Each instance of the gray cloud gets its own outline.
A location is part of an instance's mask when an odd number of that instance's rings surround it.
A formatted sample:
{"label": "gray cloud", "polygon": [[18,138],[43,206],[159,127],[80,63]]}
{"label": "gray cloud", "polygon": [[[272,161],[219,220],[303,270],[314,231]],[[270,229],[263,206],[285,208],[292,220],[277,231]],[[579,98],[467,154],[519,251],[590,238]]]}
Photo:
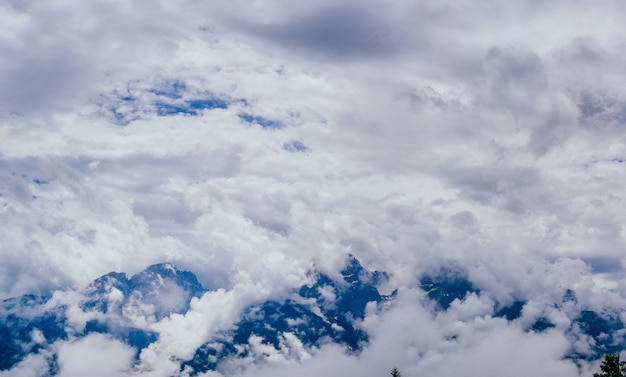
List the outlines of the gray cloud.
{"label": "gray cloud", "polygon": [[383,4],[379,4],[380,8],[363,7],[356,4],[348,5],[328,5],[309,13],[302,15],[296,15],[292,18],[278,23],[266,25],[260,24],[252,24],[247,26],[251,32],[291,49],[299,50],[334,59],[339,58],[388,57],[402,51],[406,43],[406,36],[390,24],[393,20],[385,18],[386,8]]}

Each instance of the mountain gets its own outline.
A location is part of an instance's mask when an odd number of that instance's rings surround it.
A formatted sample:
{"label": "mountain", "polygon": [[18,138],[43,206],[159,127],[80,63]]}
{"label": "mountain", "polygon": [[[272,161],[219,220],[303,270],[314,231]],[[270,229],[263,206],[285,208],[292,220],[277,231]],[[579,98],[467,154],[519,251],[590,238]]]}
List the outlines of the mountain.
{"label": "mountain", "polygon": [[[566,289],[560,302],[554,303],[554,307],[566,315],[569,323],[567,327],[561,329],[568,338],[573,346],[568,353],[567,357],[575,361],[582,360],[595,360],[608,353],[618,353],[626,348],[626,326],[620,316],[625,312],[620,309],[608,309],[599,313],[588,308],[581,307],[576,297],[576,293],[571,289]],[[445,267],[433,274],[426,274],[420,280],[421,287],[427,294],[428,299],[432,302],[437,311],[448,311],[455,300],[461,302],[471,295],[490,294],[477,287],[469,279],[466,272],[459,267]],[[506,306],[496,302],[496,309],[492,316],[502,318],[510,322],[520,321],[523,316],[524,309],[530,300],[516,300],[511,304]],[[545,316],[539,316],[525,328],[526,331],[543,332],[558,326]],[[590,347],[582,346],[580,350],[575,347],[584,344]],[[570,310],[562,310],[566,305]]]}
{"label": "mountain", "polygon": [[140,315],[157,321],[173,313],[184,313],[188,310],[192,297],[199,297],[205,292],[193,273],[179,270],[167,263],[151,266],[129,279],[122,273],[112,272],[97,279],[82,292],[74,292],[82,312],[87,319],[84,324],[69,323],[68,319],[73,299],[66,303],[51,296],[36,296],[30,295],[4,300],[0,306],[0,370],[9,369],[29,354],[39,352],[57,341],[82,337],[90,333],[106,333],[140,350],[158,339],[158,334],[136,327],[131,318]]}
{"label": "mountain", "polygon": [[[168,263],[151,266],[129,278],[123,273],[111,272],[95,280],[84,290],[57,292],[51,296],[27,295],[2,301],[0,305],[0,370],[8,370],[33,354],[43,355],[48,363],[48,375],[54,375],[58,369],[55,343],[75,341],[93,333],[103,333],[134,348],[137,361],[142,350],[160,339],[158,327],[150,326],[175,314],[186,314],[193,299],[201,299],[206,292],[192,272],[180,270]],[[389,280],[385,272],[366,270],[354,256],[348,255],[344,265],[338,273],[325,273],[312,266],[306,277],[307,283],[277,298],[252,304],[241,311],[233,326],[213,334],[200,345],[189,359],[178,360],[182,374],[195,375],[213,370],[226,371],[239,360],[261,363],[277,355],[286,359],[300,361],[325,344],[338,344],[348,353],[358,354],[369,344],[370,336],[361,325],[369,311],[382,312],[394,304],[395,295],[388,296],[380,294],[378,287]],[[598,312],[582,306],[573,290],[566,289],[561,300],[550,307],[568,315],[567,325],[552,322],[549,315],[530,316],[525,310],[532,298],[519,299],[507,304],[494,302],[491,317],[519,325],[529,332],[543,332],[556,328],[570,338],[572,347],[567,356],[575,361],[597,359],[605,353],[626,349],[626,327],[620,318],[621,311],[609,310]],[[426,306],[431,308],[433,316],[443,315],[472,297],[489,297],[490,293],[473,282],[463,268],[452,266],[424,274],[419,280]],[[591,346],[575,348],[577,343]]]}
{"label": "mountain", "polygon": [[172,313],[185,313],[189,308],[190,301],[194,297],[200,297],[206,292],[193,273],[176,269],[170,263],[152,265],[129,279],[122,273],[113,272],[96,279],[87,289],[85,294],[89,299],[81,306],[84,311],[99,311],[103,313],[114,313],[121,316],[124,311],[130,311],[147,316],[153,316],[157,321]]}
{"label": "mountain", "polygon": [[[206,291],[191,272],[178,270],[169,263],[152,265],[129,279],[124,273],[112,272],[97,279],[81,292],[65,292],[62,298],[51,296],[26,296],[5,300],[0,307],[0,370],[9,369],[31,354],[45,350],[58,341],[77,339],[92,333],[105,333],[135,348],[137,358],[143,349],[159,339],[159,334],[148,329],[139,319],[155,323],[175,313],[184,314],[189,310],[192,299],[201,297]],[[180,367],[190,369],[193,373],[216,369],[218,364],[230,359],[251,356],[254,341],[270,346],[278,352],[285,352],[286,339],[295,339],[304,347],[317,347],[327,341],[345,345],[352,352],[358,352],[368,342],[368,335],[358,327],[365,315],[367,303],[380,304],[390,299],[377,291],[376,286],[387,277],[384,273],[366,271],[355,257],[349,256],[339,282],[313,268],[308,275],[309,284],[298,288],[285,298],[252,305],[244,310],[233,331],[221,333],[198,348],[193,358],[182,362]],[[79,309],[85,323],[77,324],[70,320],[70,310]],[[50,370],[55,370],[55,357],[49,359]]]}
{"label": "mountain", "polygon": [[59,307],[47,308],[45,305],[50,298],[40,296],[26,295],[21,297],[4,300],[0,305],[0,370],[8,369],[23,359],[26,355],[38,352],[47,345],[57,340],[65,340],[68,336],[65,330],[65,307]]}
{"label": "mountain", "polygon": [[367,305],[371,303],[377,307],[391,298],[381,295],[376,286],[386,278],[386,274],[377,271],[371,272],[363,268],[359,261],[350,254],[345,266],[340,272],[342,279],[336,281],[327,275],[315,270],[310,271],[308,276],[311,283],[303,286],[282,301],[269,301],[247,308],[233,331],[221,334],[218,339],[214,339],[202,345],[195,353],[193,358],[182,363],[180,369],[190,371],[192,375],[202,372],[218,369],[220,364],[236,358],[254,357],[260,361],[269,355],[254,355],[255,342],[271,347],[273,352],[280,354],[287,358],[298,358],[298,349],[318,348],[321,344],[331,342],[345,346],[351,352],[358,352],[368,343],[368,334],[359,328],[359,323],[364,319]]}

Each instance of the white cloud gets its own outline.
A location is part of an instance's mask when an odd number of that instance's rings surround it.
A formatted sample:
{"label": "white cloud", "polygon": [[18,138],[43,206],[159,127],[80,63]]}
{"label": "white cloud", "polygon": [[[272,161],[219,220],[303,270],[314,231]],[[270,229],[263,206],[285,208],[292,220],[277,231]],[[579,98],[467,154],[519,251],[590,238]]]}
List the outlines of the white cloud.
{"label": "white cloud", "polygon": [[7,370],[0,371],[0,376],[5,377],[38,377],[43,374],[49,370],[49,366],[48,361],[45,357],[49,355],[42,355],[41,353],[29,355],[22,361],[11,369]]}
{"label": "white cloud", "polygon": [[[108,271],[137,272],[150,264],[168,261],[197,274],[204,286],[228,290],[199,300],[192,311],[159,324],[165,337],[177,345],[176,328],[199,333],[179,349],[185,355],[223,319],[206,318],[210,303],[229,306],[229,315],[262,297],[272,297],[301,284],[312,261],[323,271],[335,272],[347,252],[353,253],[368,267],[390,272],[390,288],[416,285],[420,274],[452,261],[466,268],[473,283],[492,294],[460,303],[458,316],[479,317],[491,300],[503,303],[532,296],[538,313],[572,287],[581,304],[596,309],[624,304],[623,262],[625,213],[623,206],[625,108],[623,64],[623,5],[613,2],[484,2],[480,4],[451,2],[303,2],[168,2],[68,1],[51,4],[15,0],[0,5],[2,62],[0,66],[0,253],[0,298],[83,286]],[[504,360],[514,355],[501,334],[517,339],[530,360],[550,362],[556,375],[570,370],[549,353],[543,356],[529,352],[542,339],[553,352],[563,345],[555,333],[542,338],[493,324],[493,330],[470,354],[448,349],[448,343],[406,364],[407,368],[453,373],[440,360],[453,360],[462,367],[485,358],[490,347],[501,347]],[[184,110],[192,101],[216,97],[232,102],[228,108]],[[285,125],[278,129],[263,128],[240,117],[244,113]],[[334,359],[331,351],[321,351],[305,364]],[[358,357],[342,357],[341,366],[358,370]],[[308,148],[302,154],[284,149],[295,140]],[[155,355],[176,353],[162,344],[154,347]],[[176,112],[176,106],[184,108],[178,115],[159,116],[159,110]],[[406,314],[421,310],[418,304],[405,307]],[[384,375],[388,365],[373,370]]]}
{"label": "white cloud", "polygon": [[76,377],[88,375],[95,376],[122,376],[128,374],[134,353],[133,349],[118,341],[112,340],[101,334],[93,334],[87,336],[80,340],[73,342],[62,343],[58,345],[58,357],[59,371],[58,376],[67,377]]}

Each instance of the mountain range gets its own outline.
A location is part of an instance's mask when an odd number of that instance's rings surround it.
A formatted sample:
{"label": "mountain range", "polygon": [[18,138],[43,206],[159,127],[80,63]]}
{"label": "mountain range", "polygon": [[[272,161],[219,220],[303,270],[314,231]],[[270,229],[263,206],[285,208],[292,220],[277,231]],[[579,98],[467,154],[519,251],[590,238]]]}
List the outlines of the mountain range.
{"label": "mountain range", "polygon": [[[175,314],[185,314],[190,310],[193,299],[200,299],[209,292],[202,287],[194,273],[180,270],[168,263],[153,265],[129,278],[123,273],[111,272],[95,280],[83,290],[59,292],[49,296],[26,295],[4,300],[0,305],[0,370],[9,370],[33,354],[43,355],[48,363],[48,376],[58,372],[54,343],[75,341],[94,333],[100,333],[124,343],[136,350],[135,361],[139,363],[141,352],[160,339],[161,334],[151,324],[164,320]],[[309,270],[305,284],[276,299],[261,301],[245,308],[233,326],[214,332],[198,347],[190,358],[178,360],[181,371],[193,375],[213,370],[225,370],[234,360],[247,359],[260,364],[273,353],[278,353],[289,359],[298,360],[304,356],[297,350],[313,350],[329,343],[337,344],[349,353],[358,353],[369,345],[370,335],[361,325],[370,311],[383,313],[394,304],[396,294],[384,295],[378,289],[389,281],[388,273],[368,270],[353,256],[349,255],[343,268],[333,277],[313,267]],[[566,289],[561,300],[554,304],[570,317],[569,328],[562,329],[573,345],[580,336],[590,340],[591,349],[578,349],[573,346],[566,357],[575,361],[596,359],[609,352],[617,352],[626,348],[625,327],[617,311],[598,312],[580,306],[573,290]],[[441,315],[469,297],[489,294],[470,280],[463,268],[447,267],[419,277],[424,305],[430,308],[433,316]],[[510,322],[521,321],[528,300],[518,300],[507,304],[495,303],[491,316]],[[524,325],[527,332],[542,332],[555,328],[556,324],[546,317],[540,316]]]}

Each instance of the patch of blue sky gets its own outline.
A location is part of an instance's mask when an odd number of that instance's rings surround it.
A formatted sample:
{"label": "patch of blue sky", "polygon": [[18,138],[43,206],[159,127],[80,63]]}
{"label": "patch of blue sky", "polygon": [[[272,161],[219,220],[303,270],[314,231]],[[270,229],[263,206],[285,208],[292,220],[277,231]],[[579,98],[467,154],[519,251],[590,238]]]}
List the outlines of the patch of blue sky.
{"label": "patch of blue sky", "polygon": [[117,110],[119,109],[115,107],[111,107],[109,110],[115,118],[117,124],[118,123],[127,124],[127,115]]}
{"label": "patch of blue sky", "polygon": [[158,116],[166,116],[182,114],[186,115],[197,116],[203,110],[227,109],[229,105],[229,100],[213,97],[212,97],[210,98],[201,98],[188,100],[180,102],[172,102],[158,101],[153,104],[156,108]]}
{"label": "patch of blue sky", "polygon": [[180,104],[174,104],[162,102],[155,102],[155,106],[157,111],[157,115],[162,116],[167,116],[183,114],[186,115],[197,115],[198,113],[197,111],[189,107],[186,103]]}
{"label": "patch of blue sky", "polygon": [[253,124],[257,124],[264,128],[268,128],[275,129],[284,127],[284,124],[282,122],[269,119],[260,116],[256,116],[246,113],[242,113],[238,115],[240,119],[248,123]]}
{"label": "patch of blue sky", "polygon": [[101,100],[98,104],[103,114],[104,114],[114,123],[120,125],[126,125],[135,120],[140,118],[140,104],[136,97],[128,92],[123,93],[117,93],[117,92],[110,96],[101,95]]}
{"label": "patch of blue sky", "polygon": [[186,102],[190,108],[195,110],[214,109],[228,109],[229,103],[226,99],[214,98],[200,99],[195,99],[187,101]]}
{"label": "patch of blue sky", "polygon": [[226,109],[235,104],[247,106],[248,102],[244,99],[233,99],[227,96],[216,95],[208,91],[191,93],[185,82],[180,80],[173,79],[163,81],[147,88],[140,84],[121,92],[115,92],[110,96],[102,96],[103,101],[99,105],[107,113],[110,120],[116,124],[125,126],[134,121],[150,114],[155,114],[159,116],[174,116],[178,115],[199,116],[203,110]]}
{"label": "patch of blue sky", "polygon": [[136,107],[128,108],[128,105],[121,105],[119,106],[109,106],[105,109],[113,116],[113,123],[120,125],[127,125],[133,121],[140,118],[139,111]]}
{"label": "patch of blue sky", "polygon": [[148,91],[158,96],[166,97],[172,99],[179,99],[183,97],[183,92],[188,88],[184,82],[177,80],[167,80],[157,88],[155,88]]}
{"label": "patch of blue sky", "polygon": [[31,181],[37,185],[46,185],[52,182],[52,179],[45,179],[35,178]]}
{"label": "patch of blue sky", "polygon": [[[28,173],[24,172],[20,173],[13,171],[10,174],[13,176],[21,178],[23,181],[27,182],[31,182],[35,184],[40,186],[49,184],[53,182],[52,178],[45,179],[47,178],[41,178],[37,177],[31,178],[32,177],[36,174],[38,174],[38,172],[34,172],[32,171]],[[31,169],[29,170],[33,170],[35,169]]]}
{"label": "patch of blue sky", "polygon": [[305,152],[309,150],[309,148],[301,142],[296,140],[292,140],[294,141],[287,142],[283,144],[283,149],[289,152],[295,153],[298,152]]}

